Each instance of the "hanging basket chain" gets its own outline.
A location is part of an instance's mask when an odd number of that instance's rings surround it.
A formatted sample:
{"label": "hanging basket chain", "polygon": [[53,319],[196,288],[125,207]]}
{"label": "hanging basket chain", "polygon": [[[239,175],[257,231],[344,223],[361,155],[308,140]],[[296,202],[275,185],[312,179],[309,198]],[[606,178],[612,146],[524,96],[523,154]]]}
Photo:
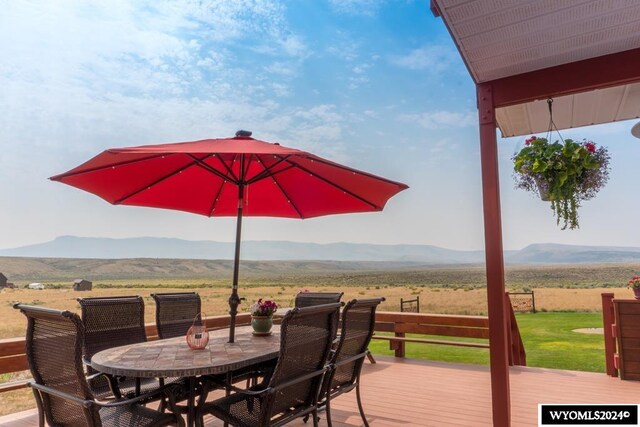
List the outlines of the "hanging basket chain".
{"label": "hanging basket chain", "polygon": [[551,135],[554,129],[558,135],[564,145],[565,141],[555,123],[553,119],[553,102],[554,102],[553,98],[549,98],[548,97],[547,102],[549,113],[549,123],[547,135],[547,140],[551,142]]}

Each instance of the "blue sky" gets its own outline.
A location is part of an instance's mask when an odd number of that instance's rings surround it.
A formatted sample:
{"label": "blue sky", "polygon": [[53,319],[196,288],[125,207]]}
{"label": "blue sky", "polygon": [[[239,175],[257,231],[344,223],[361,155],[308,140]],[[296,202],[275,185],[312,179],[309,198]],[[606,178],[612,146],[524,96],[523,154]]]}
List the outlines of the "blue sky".
{"label": "blue sky", "polygon": [[[478,249],[483,247],[482,212],[475,88],[442,22],[432,16],[427,1],[337,0],[268,1],[214,0],[189,2],[137,1],[16,1],[5,4],[0,19],[0,184],[2,237],[0,247],[7,248],[49,240],[60,235],[120,237],[153,236],[229,241],[234,239],[234,219],[206,218],[185,213],[110,205],[95,196],[45,179],[67,170],[107,148],[231,136],[239,129],[252,130],[257,138],[311,151],[318,155],[409,184],[411,188],[392,199],[383,213],[335,216],[302,221],[252,218],[245,220],[244,238],[250,240],[336,241],[429,244],[458,249]],[[629,134],[633,121],[566,132],[564,136],[586,137],[609,147],[613,159],[610,183],[595,200],[583,204],[580,231],[559,231],[546,203],[513,188],[510,158],[525,138],[500,140],[504,243],[506,248],[516,249],[535,242],[640,246],[637,213],[635,160],[640,153],[640,143]]]}

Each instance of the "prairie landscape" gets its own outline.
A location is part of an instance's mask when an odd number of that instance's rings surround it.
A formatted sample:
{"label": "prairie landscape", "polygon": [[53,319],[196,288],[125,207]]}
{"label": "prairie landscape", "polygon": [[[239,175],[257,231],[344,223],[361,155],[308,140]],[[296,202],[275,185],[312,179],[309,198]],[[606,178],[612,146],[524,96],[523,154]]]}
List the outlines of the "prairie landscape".
{"label": "prairie landscape", "polygon": [[[0,338],[23,337],[26,324],[24,317],[11,307],[18,302],[79,312],[78,297],[125,295],[140,295],[144,297],[146,322],[153,322],[155,306],[150,296],[153,292],[196,291],[201,295],[203,311],[207,316],[227,313],[231,279],[231,263],[226,261],[162,260],[91,260],[0,258],[0,269],[17,285],[17,289],[1,289],[0,294]],[[400,298],[411,299],[420,296],[420,312],[480,315],[486,314],[486,288],[483,267],[478,265],[450,266],[423,266],[376,263],[284,262],[243,262],[240,281],[240,295],[245,298],[239,310],[248,310],[249,305],[259,298],[272,298],[282,307],[292,306],[295,295],[300,290],[345,292],[343,300],[377,296],[387,298],[379,310],[399,312]],[[507,289],[513,291],[534,290],[538,314],[518,314],[517,319],[527,353],[529,366],[602,372],[605,368],[602,335],[574,333],[573,329],[602,327],[600,293],[613,292],[620,297],[631,297],[631,291],[623,287],[628,278],[640,270],[640,264],[620,264],[540,266],[506,266]],[[488,364],[488,352],[484,350],[414,344],[408,344],[406,356],[456,362]],[[3,393],[0,415],[32,407],[33,401],[30,390]],[[73,292],[72,279],[81,277],[93,280],[93,291]],[[392,355],[387,343],[375,340],[370,347],[374,353]],[[0,382],[25,377],[28,373],[0,375]],[[45,290],[25,289],[26,284],[37,281],[45,284]]]}
{"label": "prairie landscape", "polygon": [[[11,305],[18,302],[78,312],[77,298],[116,295],[142,295],[145,299],[147,323],[153,321],[155,308],[150,295],[155,292],[194,290],[201,295],[204,311],[208,316],[227,313],[231,279],[231,261],[167,260],[97,260],[0,258],[0,268],[16,285],[16,289],[0,290],[0,339],[24,335],[25,320]],[[305,289],[316,291],[344,291],[344,300],[362,297],[382,296],[386,298],[379,310],[399,311],[400,298],[410,299],[420,295],[421,312],[480,315],[486,314],[486,300],[484,268],[478,265],[450,266],[412,266],[377,263],[299,262],[284,261],[264,262],[243,262],[240,275],[240,295],[245,298],[239,310],[247,310],[251,303],[259,298],[272,298],[281,306],[291,306],[296,292]],[[624,285],[631,276],[640,270],[640,264],[622,264],[535,266],[506,266],[506,286],[510,291],[534,290],[537,311],[601,312],[600,293],[613,292],[619,295],[631,295]],[[73,292],[72,277],[93,280],[93,291]],[[30,282],[45,283],[46,290],[23,289]]]}
{"label": "prairie landscape", "polygon": [[[155,292],[194,290],[201,295],[204,311],[208,316],[226,313],[231,280],[231,261],[221,261],[139,259],[135,260],[93,260],[14,258],[0,258],[0,270],[16,284],[16,289],[3,289],[0,293],[0,316],[4,321],[0,326],[0,338],[20,336],[24,333],[25,320],[11,306],[18,302],[74,311],[79,310],[76,298],[115,295],[140,295],[145,298],[147,323],[153,321],[154,305],[150,295]],[[421,312],[456,314],[486,314],[486,300],[484,267],[476,265],[452,266],[418,266],[381,263],[299,262],[284,261],[264,262],[248,261],[241,264],[240,295],[245,298],[240,308],[246,310],[252,302],[262,297],[273,299],[281,306],[291,306],[296,293],[303,289],[318,291],[340,290],[345,293],[344,300],[361,297],[383,296],[387,299],[379,309],[387,311],[399,311],[400,298],[421,297]],[[627,295],[631,292],[623,287],[628,278],[640,270],[640,264],[618,264],[541,266],[506,266],[506,286],[510,291],[535,290],[538,311],[601,311],[600,294],[604,291]],[[73,292],[71,279],[80,277],[93,280],[93,291]],[[30,282],[45,283],[46,290],[23,289]]]}

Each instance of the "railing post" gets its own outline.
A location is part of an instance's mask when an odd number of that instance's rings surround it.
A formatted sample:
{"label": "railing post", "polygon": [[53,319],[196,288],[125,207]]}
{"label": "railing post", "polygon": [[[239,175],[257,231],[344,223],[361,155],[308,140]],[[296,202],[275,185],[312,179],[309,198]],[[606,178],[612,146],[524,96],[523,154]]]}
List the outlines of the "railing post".
{"label": "railing post", "polygon": [[535,299],[534,291],[532,289],[531,293],[532,299],[532,311],[535,315],[536,312]]}
{"label": "railing post", "polygon": [[507,321],[508,328],[509,358],[510,366],[518,365],[519,366],[526,366],[526,353],[513,308],[510,298],[509,292],[505,292],[505,310],[508,312],[505,314]]}
{"label": "railing post", "polygon": [[[395,357],[404,358],[405,356],[405,342],[401,341],[397,341],[393,343],[395,352]],[[405,333],[396,332],[394,333],[395,337],[399,337],[403,338],[405,337]]]}
{"label": "railing post", "polygon": [[509,366],[513,366],[515,363],[515,355],[513,337],[513,330],[511,322],[511,312],[512,310],[509,292],[505,292],[505,303],[504,307],[505,313],[505,319],[507,331],[507,338],[508,356]]}
{"label": "railing post", "polygon": [[610,376],[617,377],[618,375],[614,360],[616,349],[616,342],[613,333],[614,317],[612,301],[614,297],[614,293],[601,293],[602,303],[602,310],[603,320],[604,336],[605,358],[606,374]]}

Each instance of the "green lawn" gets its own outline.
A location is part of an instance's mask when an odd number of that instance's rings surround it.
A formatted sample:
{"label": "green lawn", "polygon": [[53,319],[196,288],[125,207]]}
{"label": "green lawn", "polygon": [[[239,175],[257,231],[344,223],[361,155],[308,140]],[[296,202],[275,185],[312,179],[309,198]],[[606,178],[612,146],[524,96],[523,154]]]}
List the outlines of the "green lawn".
{"label": "green lawn", "polygon": [[[585,334],[572,332],[573,329],[602,327],[602,318],[600,313],[566,312],[542,312],[534,314],[518,314],[517,319],[527,355],[527,366],[586,371],[604,372],[604,344],[602,335]],[[427,344],[406,343],[406,356],[412,358],[422,358],[432,360],[476,364],[489,364],[489,351],[485,349],[469,348]],[[369,349],[376,354],[393,355],[393,351],[388,350],[388,341],[373,340]],[[439,339],[443,337],[433,337]]]}

